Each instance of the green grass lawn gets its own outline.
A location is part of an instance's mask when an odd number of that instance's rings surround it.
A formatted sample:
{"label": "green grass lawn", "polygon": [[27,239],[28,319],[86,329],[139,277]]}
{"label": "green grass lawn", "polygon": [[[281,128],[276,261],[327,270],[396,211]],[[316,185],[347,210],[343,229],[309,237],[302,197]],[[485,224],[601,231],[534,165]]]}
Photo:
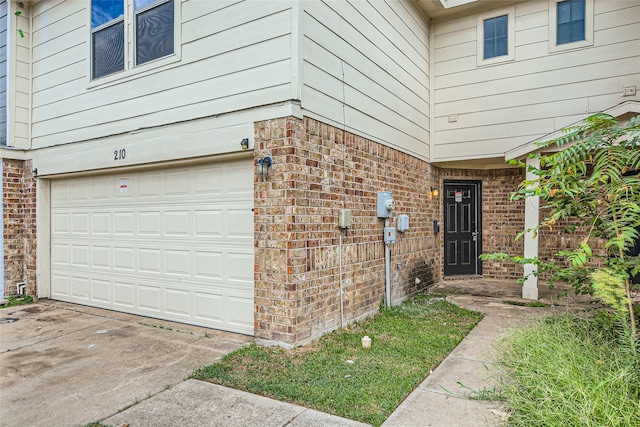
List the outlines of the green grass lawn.
{"label": "green grass lawn", "polygon": [[[379,426],[412,390],[422,381],[471,330],[482,318],[481,314],[456,307],[444,301],[442,296],[425,295],[406,302],[399,306],[383,310],[376,317],[334,332],[307,346],[289,350],[273,347],[248,346],[227,355],[220,362],[197,370],[191,377],[308,407],[339,416]],[[372,348],[362,348],[361,339],[365,334],[372,338]]]}

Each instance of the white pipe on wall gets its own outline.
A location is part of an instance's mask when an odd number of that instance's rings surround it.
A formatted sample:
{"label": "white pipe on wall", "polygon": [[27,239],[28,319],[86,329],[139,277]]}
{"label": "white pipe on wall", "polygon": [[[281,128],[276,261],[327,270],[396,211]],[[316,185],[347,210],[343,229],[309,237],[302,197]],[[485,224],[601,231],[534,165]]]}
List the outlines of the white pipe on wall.
{"label": "white pipe on wall", "polygon": [[[391,284],[390,273],[391,255],[390,244],[385,242],[385,294],[386,304],[387,308],[391,308]],[[385,227],[389,227],[389,221],[387,218],[385,221]]]}

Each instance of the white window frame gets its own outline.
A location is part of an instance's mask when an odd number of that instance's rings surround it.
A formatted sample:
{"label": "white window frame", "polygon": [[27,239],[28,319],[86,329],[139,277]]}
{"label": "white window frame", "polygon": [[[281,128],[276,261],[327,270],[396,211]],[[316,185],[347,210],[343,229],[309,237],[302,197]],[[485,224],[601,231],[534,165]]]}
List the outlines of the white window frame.
{"label": "white window frame", "polygon": [[[476,41],[477,53],[477,66],[479,67],[510,62],[515,60],[515,7],[508,7],[485,13],[477,16],[477,37]],[[508,51],[507,55],[498,56],[486,59],[484,57],[484,21],[493,18],[499,17],[507,14],[507,23]]]}
{"label": "white window frame", "polygon": [[594,34],[594,0],[585,0],[585,40],[571,42],[558,45],[557,42],[557,4],[565,0],[549,0],[549,5],[548,9],[549,13],[549,38],[548,42],[549,48],[549,53],[554,53],[583,48],[593,46]]}
{"label": "white window frame", "polygon": [[[170,55],[150,61],[140,65],[135,65],[135,21],[134,0],[125,0],[124,23],[125,29],[124,40],[125,44],[124,59],[124,70],[94,79],[92,78],[93,68],[92,60],[93,56],[92,31],[89,32],[87,75],[87,88],[91,88],[118,83],[136,78],[143,75],[154,73],[162,69],[167,68],[181,60],[181,22],[181,12],[183,0],[174,0],[174,53]],[[87,20],[91,31],[91,3],[88,1],[87,14]],[[153,6],[149,5],[149,7],[145,6],[142,10],[145,10]]]}

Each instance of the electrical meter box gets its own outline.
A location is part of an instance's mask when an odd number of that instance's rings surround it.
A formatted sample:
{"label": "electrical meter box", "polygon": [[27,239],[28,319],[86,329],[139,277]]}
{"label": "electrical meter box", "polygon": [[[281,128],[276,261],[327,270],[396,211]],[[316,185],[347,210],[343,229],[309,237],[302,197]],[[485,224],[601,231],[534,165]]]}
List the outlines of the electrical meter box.
{"label": "electrical meter box", "polygon": [[395,207],[395,202],[392,196],[392,192],[377,192],[377,218],[389,218],[391,215],[391,213]]}
{"label": "electrical meter box", "polygon": [[396,243],[396,229],[393,227],[384,227],[384,242],[385,244]]}
{"label": "electrical meter box", "polygon": [[409,216],[406,214],[402,214],[397,217],[397,230],[402,233],[407,231],[409,228]]}

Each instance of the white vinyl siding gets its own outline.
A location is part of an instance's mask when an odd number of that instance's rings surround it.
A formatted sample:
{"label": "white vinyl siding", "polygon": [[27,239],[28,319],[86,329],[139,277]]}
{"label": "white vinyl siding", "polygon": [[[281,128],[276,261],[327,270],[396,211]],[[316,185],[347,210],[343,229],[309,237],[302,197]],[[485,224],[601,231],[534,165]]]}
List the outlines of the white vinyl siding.
{"label": "white vinyl siding", "polygon": [[181,49],[180,61],[100,85],[89,82],[88,47],[90,40],[89,1],[43,2],[34,5],[33,64],[33,144],[36,148],[102,137],[260,106],[289,100],[291,93],[291,1],[220,1],[176,0],[176,8],[180,7]]}
{"label": "white vinyl siding", "polygon": [[423,18],[409,1],[303,1],[302,32],[302,106],[304,114],[364,136],[424,159],[429,159],[429,52],[428,29]]}
{"label": "white vinyl siding", "polygon": [[253,274],[254,266],[253,243],[253,161],[248,159],[206,165],[53,180],[51,186],[51,297],[59,300],[253,335]]}
{"label": "white vinyl siding", "polygon": [[7,4],[6,0],[0,0],[0,145],[7,145]]}
{"label": "white vinyl siding", "polygon": [[[594,46],[556,53],[549,53],[549,1],[529,1],[515,5],[515,60],[511,62],[485,68],[476,68],[476,16],[471,16],[435,24],[435,156],[434,161],[450,161],[503,156],[505,151],[565,127],[593,113],[607,109],[627,100],[640,98],[622,96],[622,86],[637,85],[640,77],[640,3],[625,1],[608,1],[596,0],[594,19]],[[457,113],[457,121],[450,123],[447,117]]]}

